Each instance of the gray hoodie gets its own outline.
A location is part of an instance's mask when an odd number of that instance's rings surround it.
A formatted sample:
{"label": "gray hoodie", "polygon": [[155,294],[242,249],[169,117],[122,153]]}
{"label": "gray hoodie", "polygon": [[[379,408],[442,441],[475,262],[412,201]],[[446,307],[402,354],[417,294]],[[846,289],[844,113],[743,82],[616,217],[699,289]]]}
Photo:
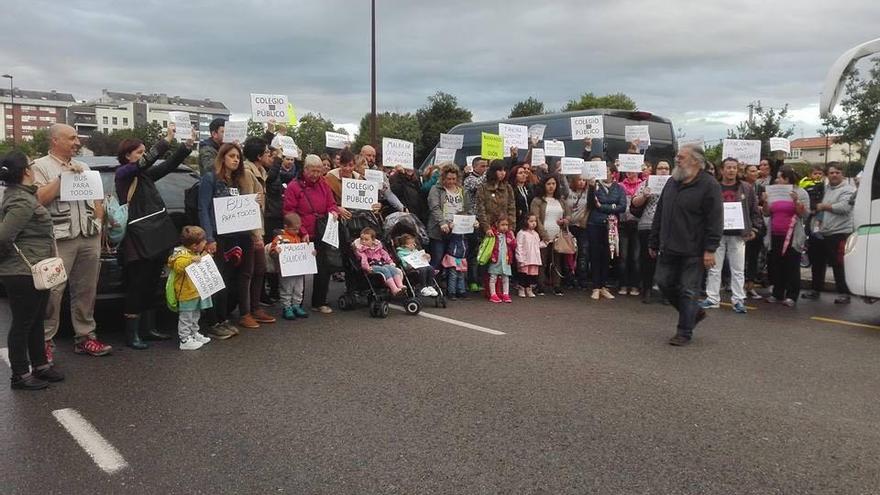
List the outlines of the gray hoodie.
{"label": "gray hoodie", "polygon": [[826,185],[821,203],[831,204],[831,210],[822,212],[819,220],[820,222],[819,231],[822,235],[849,234],[853,232],[852,203],[851,201],[856,191],[854,186],[844,181],[840,184],[836,186]]}

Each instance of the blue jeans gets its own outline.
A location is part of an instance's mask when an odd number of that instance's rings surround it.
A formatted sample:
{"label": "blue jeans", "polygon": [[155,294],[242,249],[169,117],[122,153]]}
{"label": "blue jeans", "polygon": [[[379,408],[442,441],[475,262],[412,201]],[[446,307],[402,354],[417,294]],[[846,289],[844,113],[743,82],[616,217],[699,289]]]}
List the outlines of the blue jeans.
{"label": "blue jeans", "polygon": [[452,268],[447,268],[447,293],[451,295],[458,295],[467,293],[465,287],[466,272],[460,272]]}
{"label": "blue jeans", "polygon": [[703,262],[702,257],[691,257],[660,254],[658,258],[656,269],[655,278],[662,292],[671,305],[677,309],[679,315],[677,334],[687,338],[691,338],[699,309],[697,299],[700,293],[700,288],[703,275]]}
{"label": "blue jeans", "polygon": [[397,276],[401,276],[402,272],[397,268],[391,265],[374,265],[370,267],[372,273],[376,273],[382,275],[385,280],[391,279]]}

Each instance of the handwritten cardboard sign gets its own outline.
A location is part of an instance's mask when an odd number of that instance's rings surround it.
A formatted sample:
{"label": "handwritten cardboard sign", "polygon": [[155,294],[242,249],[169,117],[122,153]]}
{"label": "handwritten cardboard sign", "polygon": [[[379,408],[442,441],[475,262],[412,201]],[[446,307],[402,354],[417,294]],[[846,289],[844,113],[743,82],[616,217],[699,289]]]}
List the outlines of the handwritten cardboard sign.
{"label": "handwritten cardboard sign", "polygon": [[787,138],[778,138],[774,137],[769,139],[770,151],[782,151],[787,154],[791,153],[790,142]]}
{"label": "handwritten cardboard sign", "polygon": [[325,133],[325,138],[326,148],[335,149],[343,149],[350,144],[351,138],[346,134],[327,131]]}
{"label": "handwritten cardboard sign", "polygon": [[104,200],[104,195],[103,184],[99,172],[89,170],[79,174],[68,172],[61,174],[60,197],[60,201],[99,200]]}
{"label": "handwritten cardboard sign", "polygon": [[233,143],[237,142],[242,145],[247,138],[247,121],[239,120],[241,121],[234,121],[230,120],[225,123],[223,141],[225,143]]}
{"label": "handwritten cardboard sign", "polygon": [[216,228],[219,235],[258,229],[262,227],[262,213],[255,194],[221,197],[213,199]]}
{"label": "handwritten cardboard sign", "polygon": [[604,161],[589,161],[584,163],[583,167],[582,178],[588,179],[605,180],[607,177],[607,163]]}
{"label": "handwritten cardboard sign", "polygon": [[639,144],[639,149],[642,151],[647,149],[651,143],[649,129],[649,125],[634,125],[632,126],[625,126],[625,139],[628,143],[632,143],[638,140]]}
{"label": "handwritten cardboard sign", "polygon": [[565,147],[564,142],[555,140],[550,141],[544,141],[544,151],[547,156],[561,157],[565,156]]}
{"label": "handwritten cardboard sign", "polygon": [[382,184],[384,183],[385,176],[384,172],[380,170],[370,169],[366,169],[364,172],[364,176],[365,180]]}
{"label": "handwritten cardboard sign", "polygon": [[414,148],[413,143],[399,139],[383,138],[382,143],[382,161],[384,166],[389,167],[394,167],[399,166],[406,169],[413,169],[414,153]]}
{"label": "handwritten cardboard sign", "polygon": [[333,215],[329,215],[322,241],[331,246],[338,249],[339,245],[339,223],[337,218]]}
{"label": "handwritten cardboard sign", "polygon": [[527,126],[499,123],[499,135],[501,135],[504,141],[503,148],[506,156],[512,146],[520,149],[524,149],[528,148],[529,131]]}
{"label": "handwritten cardboard sign", "polygon": [[185,141],[192,138],[193,128],[190,116],[188,112],[173,111],[168,112],[169,118],[175,125],[174,139],[181,141]]}
{"label": "handwritten cardboard sign", "polygon": [[791,194],[793,188],[791,184],[775,185],[770,185],[765,188],[768,198],[767,203],[771,204],[782,201],[792,201]]}
{"label": "handwritten cardboard sign", "polygon": [[481,136],[481,157],[488,159],[504,159],[504,142],[502,136],[495,134],[487,133],[483,132]]}
{"label": "handwritten cardboard sign", "polygon": [[453,215],[453,223],[452,234],[470,234],[474,232],[474,225],[476,221],[476,216],[472,215]]}
{"label": "handwritten cardboard sign", "polygon": [[547,126],[544,124],[534,124],[528,128],[529,138],[534,140],[539,141],[543,140],[544,134]]}
{"label": "handwritten cardboard sign", "polygon": [[281,275],[283,277],[316,274],[317,270],[316,258],[314,254],[315,249],[313,243],[287,243],[278,245],[280,249],[278,259]]}
{"label": "handwritten cardboard sign", "polygon": [[561,162],[561,173],[564,175],[579,175],[583,173],[584,160],[580,158],[566,157],[562,157]]}
{"label": "handwritten cardboard sign", "polygon": [[186,267],[185,272],[195,287],[201,299],[207,299],[216,293],[225,288],[225,284],[212,256],[203,256],[199,263],[192,263]]}
{"label": "handwritten cardboard sign", "polygon": [[440,148],[457,150],[463,148],[463,140],[464,136],[457,134],[446,134],[440,133],[440,139],[439,146]]}
{"label": "handwritten cardboard sign", "polygon": [[724,230],[743,230],[745,227],[742,206],[741,202],[726,202],[723,204],[724,212]]}
{"label": "handwritten cardboard sign", "polygon": [[669,175],[649,175],[648,180],[647,187],[651,190],[652,194],[660,194],[668,181],[672,177]]}
{"label": "handwritten cardboard sign", "polygon": [[619,163],[618,170],[622,173],[631,172],[640,173],[644,164],[644,155],[638,154],[620,154],[618,157]]}
{"label": "handwritten cardboard sign", "polygon": [[531,152],[531,164],[534,168],[542,165],[546,162],[545,150],[538,148],[533,148]]}
{"label": "handwritten cardboard sign", "polygon": [[435,151],[434,164],[439,165],[445,163],[454,163],[456,151],[456,149],[436,148]]}
{"label": "handwritten cardboard sign", "polygon": [[761,140],[756,140],[723,139],[722,159],[730,157],[734,158],[745,164],[752,164],[757,165],[760,163],[761,151]]}

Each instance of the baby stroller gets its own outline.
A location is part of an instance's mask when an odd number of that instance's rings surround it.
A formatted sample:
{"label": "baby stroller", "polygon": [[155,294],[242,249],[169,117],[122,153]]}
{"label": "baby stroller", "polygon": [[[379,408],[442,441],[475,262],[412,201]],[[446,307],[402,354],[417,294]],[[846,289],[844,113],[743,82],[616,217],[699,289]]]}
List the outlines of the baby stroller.
{"label": "baby stroller", "polygon": [[[427,230],[415,214],[399,212],[388,216],[385,221],[385,245],[390,247],[390,252],[402,269],[403,263],[396,252],[398,238],[404,234],[412,235],[419,246],[426,246],[428,242]],[[433,297],[435,307],[447,307],[446,297],[432,270],[425,287],[431,287],[437,295],[433,296],[419,296],[417,285],[412,282],[418,275],[417,271],[412,269],[403,269],[404,281],[413,298],[417,300],[421,297]]]}
{"label": "baby stroller", "polygon": [[[351,219],[340,223],[340,248],[345,276],[346,291],[339,298],[337,302],[340,309],[344,311],[353,310],[360,306],[369,306],[370,317],[386,318],[390,312],[389,301],[392,295],[385,284],[382,275],[365,273],[361,267],[360,261],[352,246],[352,242],[360,237],[360,232],[368,226],[377,232],[377,239],[382,239],[383,228],[379,217],[370,212],[354,212]],[[421,309],[421,304],[416,298],[408,297],[404,302],[404,308],[408,314],[417,314]]]}

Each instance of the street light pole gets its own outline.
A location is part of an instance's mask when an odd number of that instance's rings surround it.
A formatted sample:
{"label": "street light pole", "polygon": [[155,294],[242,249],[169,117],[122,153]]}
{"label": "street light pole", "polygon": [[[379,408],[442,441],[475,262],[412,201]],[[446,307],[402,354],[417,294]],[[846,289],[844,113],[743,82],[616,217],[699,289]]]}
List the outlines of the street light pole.
{"label": "street light pole", "polygon": [[370,128],[370,142],[374,149],[377,145],[377,125],[376,102],[376,13],[375,0],[371,0],[371,33],[372,37],[371,50],[371,105]]}
{"label": "street light pole", "polygon": [[[14,108],[14,91],[13,76],[9,74],[3,74],[2,77],[10,79],[10,99],[11,101],[10,106],[12,114],[12,138],[14,144],[15,142],[15,131]],[[5,121],[3,124],[5,128]]]}

